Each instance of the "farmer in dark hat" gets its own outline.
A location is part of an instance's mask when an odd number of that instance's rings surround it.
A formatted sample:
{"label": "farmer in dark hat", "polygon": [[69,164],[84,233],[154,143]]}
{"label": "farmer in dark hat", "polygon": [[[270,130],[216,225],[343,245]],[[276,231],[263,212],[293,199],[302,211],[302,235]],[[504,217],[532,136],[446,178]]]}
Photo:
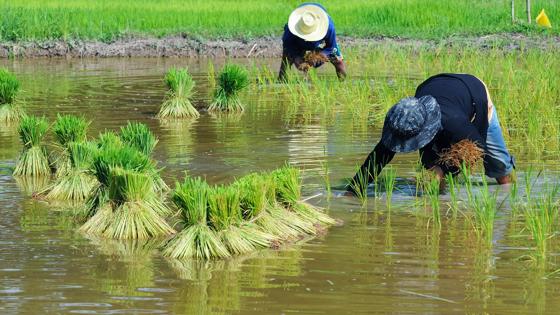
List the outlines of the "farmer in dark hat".
{"label": "farmer in dark hat", "polygon": [[[452,145],[464,139],[473,140],[484,152],[484,166],[486,175],[496,179],[499,184],[507,184],[511,182],[510,175],[514,167],[514,159],[507,150],[496,112],[485,84],[473,75],[465,74],[438,74],[426,80],[417,87],[415,96],[402,99],[388,111],[384,123],[381,140],[367,158],[352,181],[359,183],[359,175],[367,176],[369,184],[380,173],[384,166],[390,162],[396,153],[419,150],[423,166],[427,169],[433,171],[440,181],[447,173],[457,174],[459,170],[440,162],[440,153]],[[351,184],[348,189],[352,191]]]}
{"label": "farmer in dark hat", "polygon": [[[318,67],[322,65],[324,61],[328,60],[334,65],[338,77],[342,79],[346,76],[346,70],[342,55],[336,40],[336,34],[334,24],[331,18],[327,13],[324,7],[316,3],[304,3],[298,7],[290,14],[288,22],[284,28],[284,33],[282,38],[283,44],[283,50],[282,61],[279,73],[279,80],[285,81],[287,68],[295,65],[297,69],[307,72],[310,67]],[[315,61],[305,61],[305,55],[312,52],[319,53],[321,58],[313,58]]]}

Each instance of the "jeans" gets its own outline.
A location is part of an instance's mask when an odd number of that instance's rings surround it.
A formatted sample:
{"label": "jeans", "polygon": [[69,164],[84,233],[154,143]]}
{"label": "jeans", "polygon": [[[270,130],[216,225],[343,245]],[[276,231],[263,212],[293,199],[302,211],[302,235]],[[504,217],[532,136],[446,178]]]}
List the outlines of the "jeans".
{"label": "jeans", "polygon": [[487,132],[486,145],[486,149],[484,157],[484,164],[485,172],[488,177],[497,178],[509,175],[513,170],[515,166],[514,158],[508,151],[504,140],[497,113],[494,106],[493,108],[492,107],[493,112]]}

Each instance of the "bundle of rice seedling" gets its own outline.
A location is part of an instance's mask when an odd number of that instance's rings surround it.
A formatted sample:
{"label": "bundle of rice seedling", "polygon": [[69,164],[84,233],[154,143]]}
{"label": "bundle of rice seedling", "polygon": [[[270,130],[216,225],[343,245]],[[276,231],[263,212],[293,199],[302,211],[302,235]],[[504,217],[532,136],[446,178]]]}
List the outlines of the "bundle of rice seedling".
{"label": "bundle of rice seedling", "polygon": [[482,161],[484,154],[484,150],[481,148],[474,142],[468,139],[464,139],[454,144],[449,148],[442,151],[439,156],[439,162],[449,167],[453,167],[459,169],[461,168],[462,164],[471,169],[478,165]]}
{"label": "bundle of rice seedling", "polygon": [[172,234],[175,232],[159,213],[161,210],[161,203],[156,197],[149,174],[124,169],[116,167],[110,169],[109,199],[111,203],[113,214],[111,221],[103,232],[104,236],[117,239],[142,239]]}
{"label": "bundle of rice seedling", "polygon": [[68,152],[70,166],[69,170],[46,189],[47,193],[45,198],[53,200],[62,200],[67,201],[71,200],[78,201],[82,201],[89,197],[89,196],[98,184],[97,180],[90,172],[91,167],[94,157],[97,153],[97,147],[95,143],[89,142],[70,142],[66,144]]}
{"label": "bundle of rice seedling", "polygon": [[76,143],[85,142],[87,139],[87,130],[91,122],[85,120],[84,118],[72,115],[57,115],[57,119],[53,126],[53,131],[56,139],[59,145],[58,151],[55,153],[54,160],[54,167],[56,170],[56,174],[58,177],[63,176],[69,172],[71,168],[67,146],[68,143]]}
{"label": "bundle of rice seedling", "polygon": [[57,115],[57,119],[54,124],[53,129],[57,142],[62,146],[66,146],[66,144],[71,142],[75,143],[80,142],[85,142],[87,139],[87,131],[91,122],[82,117],[71,115]]}
{"label": "bundle of rice seedling", "polygon": [[29,175],[34,176],[48,176],[50,173],[50,167],[46,150],[42,142],[49,127],[47,120],[44,117],[40,118],[33,116],[25,116],[21,122],[18,131],[22,142],[24,146],[23,150],[16,164],[14,172],[14,176],[25,176]]}
{"label": "bundle of rice seedling", "polygon": [[[235,185],[229,186],[218,186],[211,188],[209,196],[209,216],[212,226],[219,234],[223,242],[229,250],[231,254],[235,255],[244,254],[254,251],[261,242],[257,236],[250,233],[255,231],[248,225],[242,225],[243,221],[243,215],[240,202],[240,191]],[[264,241],[266,246],[266,238]]]}
{"label": "bundle of rice seedling", "polygon": [[189,99],[194,95],[193,90],[195,83],[192,77],[189,73],[187,69],[179,69],[171,68],[165,76],[165,82],[169,90],[157,116],[159,118],[195,118],[200,116],[198,112]]}
{"label": "bundle of rice seedling", "polygon": [[223,243],[219,236],[208,224],[208,203],[209,187],[201,178],[191,178],[187,177],[182,184],[177,183],[172,199],[174,203],[181,211],[180,220],[184,227],[182,231],[173,236],[163,248],[163,255],[172,258],[199,258],[203,259],[222,258],[226,258],[230,256],[228,249]]}
{"label": "bundle of rice seedling", "polygon": [[272,176],[274,177],[277,184],[276,194],[277,200],[295,212],[302,217],[313,222],[327,225],[331,225],[336,223],[334,219],[324,213],[319,209],[305,202],[301,201],[301,188],[302,186],[300,174],[298,169],[289,166],[285,166],[272,172]]}
{"label": "bundle of rice seedling", "polygon": [[112,131],[108,131],[100,134],[97,140],[97,145],[99,149],[106,149],[110,147],[117,148],[121,147],[124,145],[121,139],[116,133]]}
{"label": "bundle of rice seedling", "polygon": [[99,184],[89,197],[86,203],[85,213],[88,218],[94,216],[109,200],[108,191],[110,182],[111,168],[120,168],[133,171],[146,173],[153,172],[155,166],[151,159],[137,150],[126,146],[121,146],[107,145],[100,148],[97,155],[94,156],[91,169]]}
{"label": "bundle of rice seedling", "polygon": [[0,68],[0,121],[7,122],[16,122],[20,120],[24,115],[24,113],[17,101],[16,98],[20,88],[20,84],[16,77],[12,73],[5,69]]}
{"label": "bundle of rice seedling", "polygon": [[137,122],[129,122],[125,127],[121,127],[120,132],[120,137],[123,142],[127,145],[141,152],[147,156],[151,155],[158,141],[154,134],[151,131],[145,124]]}
{"label": "bundle of rice seedling", "polygon": [[209,106],[208,111],[242,112],[244,108],[239,98],[240,91],[246,88],[249,84],[248,71],[238,65],[232,64],[226,64],[224,67],[218,78],[218,86],[215,93],[213,103]]}
{"label": "bundle of rice seedling", "polygon": [[[155,147],[158,142],[158,140],[148,127],[145,124],[137,122],[128,122],[127,126],[121,128],[120,137],[123,143],[139,151],[147,156],[151,156]],[[158,169],[154,168],[151,172],[155,190],[161,192],[169,190],[169,188],[159,174]]]}
{"label": "bundle of rice seedling", "polygon": [[267,174],[262,174],[254,173],[243,177],[235,182],[241,192],[241,206],[243,213],[243,217],[247,220],[244,224],[252,230],[253,239],[256,247],[268,247],[282,240],[298,237],[299,231],[284,222],[284,214],[285,210],[277,206],[275,198],[275,184],[272,177]]}

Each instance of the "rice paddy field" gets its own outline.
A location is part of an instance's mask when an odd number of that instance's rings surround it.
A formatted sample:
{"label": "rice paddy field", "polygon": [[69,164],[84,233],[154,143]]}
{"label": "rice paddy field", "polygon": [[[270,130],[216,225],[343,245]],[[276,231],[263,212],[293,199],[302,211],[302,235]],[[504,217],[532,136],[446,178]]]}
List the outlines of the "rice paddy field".
{"label": "rice paddy field", "polygon": [[[58,39],[69,40],[84,39],[109,41],[120,37],[141,35],[160,36],[183,34],[198,38],[247,38],[270,35],[280,35],[288,15],[295,6],[305,1],[293,0],[287,1],[275,0],[205,1],[195,0],[181,1],[139,0],[101,1],[73,0],[69,1],[55,0],[1,0],[0,7],[2,14],[0,21],[0,41],[24,41]],[[443,1],[435,0],[327,0],[322,2],[336,22],[338,34],[357,37],[374,36],[394,36],[414,38],[438,38],[459,35],[475,35],[505,32],[522,32],[558,35],[558,28],[545,31],[526,24],[525,1],[515,0],[517,24],[511,24],[511,0],[472,0],[468,1],[456,0]],[[532,20],[541,9],[546,9],[554,24],[560,15],[560,6],[556,0],[532,0]]]}
{"label": "rice paddy field", "polygon": [[[39,117],[24,123],[41,131],[48,120],[49,132],[39,133],[22,145],[19,123],[0,122],[0,314],[87,313],[87,314],[366,314],[379,313],[555,314],[560,306],[560,222],[558,217],[558,194],[560,193],[560,58],[558,53],[532,48],[517,50],[380,47],[346,51],[349,77],[340,83],[329,64],[305,78],[292,72],[288,84],[275,83],[279,59],[63,59],[0,60],[0,66],[15,74],[21,84],[18,100],[27,113]],[[159,168],[142,182],[131,181],[130,170],[118,170],[115,179],[129,179],[129,191],[109,191],[109,197],[130,208],[130,202],[152,207],[148,186],[172,186],[158,216],[188,196],[187,176],[203,178],[209,184],[227,185],[252,172],[269,172],[288,164],[301,170],[303,182],[302,198],[340,222],[313,237],[305,237],[279,248],[264,249],[226,259],[170,259],[157,238],[127,238],[114,231],[89,234],[68,214],[72,204],[56,202],[36,194],[60,180],[56,173],[52,178],[14,176],[23,152],[42,146],[49,153],[84,138],[80,131],[79,137],[68,137],[69,124],[87,130],[86,138],[90,141],[103,133],[105,141],[118,141],[105,133],[110,130],[120,134],[121,140],[138,144]],[[509,149],[515,155],[517,184],[503,187],[481,177],[479,168],[456,180],[448,179],[448,189],[440,196],[437,184],[429,181],[422,188],[417,182],[424,175],[419,171],[417,154],[399,155],[376,184],[359,197],[344,196],[340,186],[352,175],[379,139],[385,111],[400,98],[414,93],[416,85],[426,77],[440,72],[471,72],[486,81],[501,121]],[[215,89],[228,80],[219,77],[226,63],[246,67],[249,79],[235,96],[244,111],[223,113],[204,110],[216,100]],[[198,109],[200,115],[185,119],[156,119],[162,104],[176,97]],[[65,21],[78,20],[84,12],[80,1],[45,3],[44,18],[65,12]],[[32,19],[39,2],[3,3],[8,13],[2,17],[4,23],[17,14]],[[285,17],[273,9],[293,7],[295,2],[251,2],[255,10],[275,11],[267,17],[266,26]],[[98,38],[118,29],[109,23],[106,30],[80,28],[83,24],[69,23],[68,35]],[[76,157],[83,146],[74,144],[67,146],[73,178],[83,177],[86,185],[89,175],[84,173]],[[471,23],[473,32],[486,31],[478,19],[465,17],[455,23]],[[115,3],[92,4],[87,14],[102,7],[127,13]],[[20,38],[49,37],[26,28]],[[141,23],[130,20],[130,29],[152,26],[149,18]],[[169,82],[172,75],[183,78],[183,90]],[[459,5],[459,1],[429,2],[436,7]],[[346,1],[339,12],[352,9],[359,1]],[[209,2],[193,2],[200,10],[211,10]],[[135,2],[131,7],[150,7],[151,1]],[[133,130],[139,130],[148,136],[135,140]],[[498,17],[503,13],[489,9],[488,18]],[[166,222],[161,222],[162,234],[171,233]],[[397,7],[419,1],[395,1]],[[341,19],[341,28],[357,22]],[[387,1],[367,2],[371,6],[382,6]],[[157,23],[173,23],[173,15]],[[176,29],[162,24],[162,33]],[[489,5],[475,0],[472,7]],[[74,123],[71,114],[85,119]],[[195,19],[191,24],[195,27],[204,27]],[[495,1],[507,9],[506,1]],[[264,27],[259,32],[276,32]],[[433,32],[451,32],[452,28]]]}

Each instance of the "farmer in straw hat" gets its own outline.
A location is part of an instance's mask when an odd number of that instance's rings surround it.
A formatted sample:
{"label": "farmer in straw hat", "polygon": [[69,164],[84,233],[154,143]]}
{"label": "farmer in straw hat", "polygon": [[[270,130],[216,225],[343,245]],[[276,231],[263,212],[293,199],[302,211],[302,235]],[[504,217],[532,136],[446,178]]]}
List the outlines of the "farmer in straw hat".
{"label": "farmer in straw hat", "polygon": [[[496,179],[499,184],[507,184],[511,182],[510,175],[514,167],[514,159],[507,150],[500,126],[497,113],[491,100],[487,87],[480,79],[468,74],[438,74],[426,80],[417,87],[415,96],[402,99],[389,110],[385,119],[381,139],[374,149],[369,155],[353,179],[354,183],[359,183],[359,175],[366,176],[369,184],[393,158],[396,153],[419,150],[423,167],[434,172],[439,181],[448,173],[456,174],[460,171],[455,167],[445,165],[439,158],[441,153],[453,144],[465,139],[473,141],[484,151],[484,166],[486,175]],[[348,190],[353,192],[353,185],[349,185]]]}
{"label": "farmer in straw hat", "polygon": [[298,7],[290,14],[288,22],[284,28],[284,33],[282,38],[283,44],[283,54],[279,74],[279,80],[284,81],[286,78],[286,71],[289,66],[294,65],[299,69],[306,72],[309,67],[320,67],[323,63],[322,59],[314,61],[310,64],[304,60],[306,53],[311,52],[322,54],[323,60],[328,60],[334,65],[338,77],[342,79],[346,76],[346,72],[343,58],[336,40],[336,34],[334,24],[331,18],[327,13],[324,7],[316,3],[304,3]]}

